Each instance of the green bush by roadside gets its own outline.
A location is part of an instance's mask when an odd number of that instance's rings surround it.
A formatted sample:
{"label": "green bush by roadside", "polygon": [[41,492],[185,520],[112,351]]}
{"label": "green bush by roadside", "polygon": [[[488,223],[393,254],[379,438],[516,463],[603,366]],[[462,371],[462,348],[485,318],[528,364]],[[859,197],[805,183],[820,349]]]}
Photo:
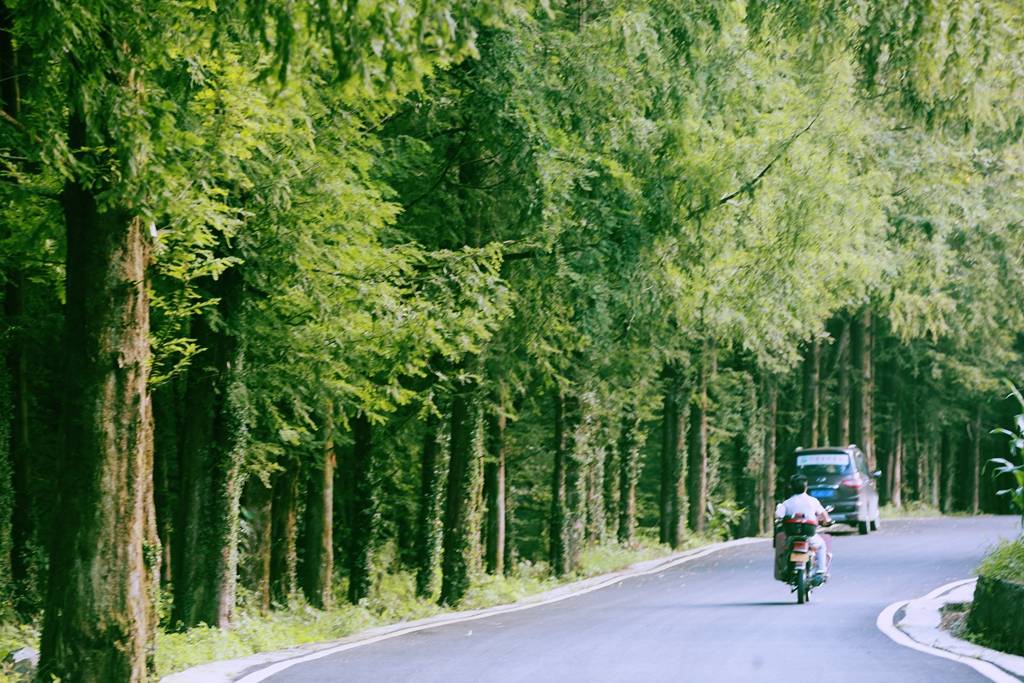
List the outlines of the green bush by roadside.
{"label": "green bush by roadside", "polygon": [[1020,538],[1015,541],[1006,542],[997,547],[994,551],[987,556],[978,569],[978,575],[1024,584],[1024,538]]}

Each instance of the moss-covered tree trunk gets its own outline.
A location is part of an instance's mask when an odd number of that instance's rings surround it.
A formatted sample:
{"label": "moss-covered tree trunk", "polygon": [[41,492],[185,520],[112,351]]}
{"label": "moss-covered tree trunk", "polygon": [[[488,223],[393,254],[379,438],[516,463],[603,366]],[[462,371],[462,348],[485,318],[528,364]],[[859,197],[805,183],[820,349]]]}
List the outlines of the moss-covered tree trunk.
{"label": "moss-covered tree trunk", "polygon": [[948,428],[942,430],[940,467],[941,475],[941,492],[939,506],[942,512],[947,513],[954,511],[957,472],[956,464],[957,448],[954,437]]}
{"label": "moss-covered tree trunk", "polygon": [[272,488],[256,477],[250,477],[246,483],[244,497],[245,504],[250,516],[251,533],[247,556],[248,562],[245,568],[246,584],[249,589],[256,597],[259,612],[264,615],[268,613],[271,605],[270,588],[270,577],[272,534]]}
{"label": "moss-covered tree trunk", "polygon": [[471,382],[458,388],[452,398],[450,416],[450,431],[449,466],[442,535],[442,581],[439,603],[443,605],[455,605],[459,603],[469,586],[470,534],[479,531],[471,528],[468,522],[471,511],[475,458],[473,439],[476,422],[476,384]]}
{"label": "moss-covered tree trunk", "polygon": [[[156,621],[155,606],[160,557],[152,489],[153,445],[152,410],[147,385],[150,359],[147,279],[150,245],[141,219],[118,207],[101,208],[93,188],[72,180],[65,183],[62,200],[67,231],[64,414],[64,450],[59,459],[59,493],[54,505],[61,513],[52,538],[49,584],[41,647],[40,681],[56,677],[68,683],[144,683],[152,656]],[[85,115],[73,89],[69,104],[69,149],[80,150],[93,146],[102,135],[88,135]]]}
{"label": "moss-covered tree trunk", "polygon": [[272,602],[283,606],[288,604],[297,586],[297,514],[299,479],[299,465],[289,459],[284,464],[284,469],[274,477],[272,492],[271,519],[271,530],[270,594]]}
{"label": "moss-covered tree trunk", "polygon": [[349,578],[348,599],[354,605],[369,596],[372,576],[371,560],[378,516],[378,496],[372,426],[367,416],[360,412],[352,420],[353,443],[350,462],[351,493],[350,512],[351,527],[349,532],[348,567]]}
{"label": "moss-covered tree trunk", "polygon": [[[11,565],[12,557],[12,517],[14,501],[14,492],[12,482],[11,443],[12,418],[11,401],[12,395],[10,377],[5,366],[0,366],[0,596],[10,596],[13,592],[13,585]],[[6,352],[5,339],[0,334],[0,353]],[[0,299],[6,293],[0,288]]]}
{"label": "moss-covered tree trunk", "polygon": [[485,565],[488,574],[503,575],[505,566],[506,524],[506,481],[505,440],[506,416],[501,409],[489,416],[487,428],[487,449],[484,476],[484,483],[486,510],[485,534],[486,538]]}
{"label": "moss-covered tree trunk", "polygon": [[898,367],[891,367],[888,372],[889,378],[889,392],[893,399],[890,411],[890,421],[888,451],[885,466],[883,471],[884,491],[881,500],[882,505],[887,503],[897,508],[902,507],[903,502],[902,495],[906,436],[904,426],[904,403],[905,399],[902,381]]}
{"label": "moss-covered tree trunk", "polygon": [[640,474],[640,449],[638,421],[630,411],[623,419],[618,443],[619,453],[619,503],[618,507],[619,517],[617,536],[620,543],[629,546],[635,545],[637,520],[637,486]]}
{"label": "moss-covered tree trunk", "polygon": [[589,456],[586,450],[588,445],[582,429],[583,420],[582,415],[583,406],[577,396],[570,394],[564,400],[564,412],[567,442],[566,477],[566,502],[568,537],[567,554],[567,572],[573,572],[578,568],[586,535],[586,528]]}
{"label": "moss-covered tree trunk", "polygon": [[433,594],[440,541],[438,524],[442,483],[439,442],[438,444],[440,422],[434,413],[430,413],[424,426],[424,438],[421,451],[420,472],[420,491],[417,526],[416,557],[416,594],[421,597],[429,597]]}
{"label": "moss-covered tree trunk", "polygon": [[187,418],[184,422],[180,459],[181,488],[178,500],[177,534],[174,540],[175,575],[173,621],[180,626],[189,627],[202,623],[224,627],[229,624],[234,611],[236,587],[239,510],[243,481],[242,467],[248,442],[248,400],[242,377],[244,357],[243,345],[230,328],[241,304],[242,282],[239,272],[228,270],[212,287],[211,294],[219,299],[217,326],[205,317],[197,317],[193,322],[193,333],[203,350],[189,370],[186,393]]}
{"label": "moss-covered tree trunk", "polygon": [[[34,588],[36,578],[30,558],[33,551],[35,534],[30,487],[30,451],[28,372],[26,341],[25,297],[28,280],[24,269],[11,265],[4,267],[3,311],[7,327],[7,344],[3,358],[8,372],[6,392],[2,410],[7,409],[7,466],[10,471],[10,530],[9,574],[14,606],[23,619],[28,620],[37,607],[37,592]],[[9,9],[4,2],[0,8],[0,103],[8,121],[20,122],[21,116],[21,83],[25,71],[20,64],[21,59],[14,40],[13,19]],[[0,228],[0,236],[6,237],[11,231],[5,226]]]}
{"label": "moss-covered tree trunk", "polygon": [[306,490],[306,502],[304,514],[304,544],[302,587],[307,600],[312,606],[323,609],[330,607],[332,602],[332,584],[334,569],[333,517],[334,483],[336,460],[334,445],[334,433],[333,406],[329,401],[324,410],[323,443],[322,460],[310,469]]}
{"label": "moss-covered tree trunk", "polygon": [[762,390],[764,429],[764,458],[761,478],[762,486],[762,506],[761,531],[771,530],[774,516],[776,479],[778,388],[774,380],[767,379]]}
{"label": "moss-covered tree trunk", "polygon": [[850,320],[844,315],[840,336],[837,342],[838,348],[836,352],[837,358],[837,372],[838,376],[837,387],[836,427],[837,445],[844,446],[849,445],[851,438],[851,402],[852,398],[850,374],[851,339]]}
{"label": "moss-covered tree trunk", "polygon": [[569,516],[567,508],[566,473],[568,456],[565,423],[565,397],[558,388],[553,393],[553,451],[554,457],[551,486],[551,508],[549,518],[549,561],[556,576],[563,576],[569,569]]}
{"label": "moss-covered tree trunk", "polygon": [[603,492],[602,498],[604,505],[605,532],[609,538],[616,539],[618,534],[620,497],[619,484],[620,472],[619,461],[620,455],[618,441],[613,441],[605,445],[604,453],[602,486]]}
{"label": "moss-covered tree trunk", "polygon": [[874,470],[877,466],[876,459],[873,417],[873,399],[875,387],[873,350],[874,345],[872,315],[871,309],[866,307],[858,316],[854,326],[852,350],[857,379],[854,385],[852,408],[852,433],[856,443],[865,454],[870,469]]}
{"label": "moss-covered tree trunk", "polygon": [[982,426],[983,404],[979,401],[976,406],[971,426],[971,444],[969,460],[969,475],[968,484],[969,488],[968,505],[969,512],[976,515],[980,512],[981,466]]}
{"label": "moss-covered tree trunk", "polygon": [[161,581],[162,585],[173,585],[173,564],[172,556],[174,520],[176,512],[176,486],[178,472],[179,444],[178,434],[179,424],[177,407],[176,384],[172,379],[156,389],[153,393],[154,419],[154,495],[158,534],[161,542],[162,552],[162,564]]}
{"label": "moss-covered tree trunk", "polygon": [[692,530],[701,534],[705,528],[708,490],[709,399],[708,390],[714,351],[705,344],[699,355],[695,388],[691,403],[690,416],[689,463],[688,471],[689,525]]}
{"label": "moss-covered tree trunk", "polygon": [[803,404],[801,426],[801,445],[806,448],[819,446],[820,427],[819,423],[820,409],[820,365],[821,347],[820,340],[816,338],[807,344],[804,360],[803,369]]}
{"label": "moss-covered tree trunk", "polygon": [[587,453],[584,468],[584,480],[583,485],[585,498],[584,509],[585,538],[587,543],[599,544],[605,542],[606,527],[604,485],[605,479],[604,472],[606,457],[602,448]]}
{"label": "moss-covered tree trunk", "polygon": [[659,493],[659,514],[660,526],[659,541],[675,548],[681,544],[686,527],[687,505],[687,492],[686,411],[684,395],[684,379],[682,369],[678,363],[669,363],[664,370],[664,392],[662,413],[661,471]]}

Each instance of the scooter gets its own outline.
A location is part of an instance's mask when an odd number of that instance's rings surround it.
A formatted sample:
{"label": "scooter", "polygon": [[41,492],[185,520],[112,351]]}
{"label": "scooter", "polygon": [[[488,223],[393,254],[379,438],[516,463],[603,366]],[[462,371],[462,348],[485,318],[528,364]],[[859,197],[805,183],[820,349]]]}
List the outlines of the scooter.
{"label": "scooter", "polygon": [[[816,555],[810,547],[809,539],[817,533],[818,523],[815,519],[806,519],[802,517],[786,518],[776,523],[774,543],[775,551],[775,578],[790,585],[797,596],[797,604],[803,604],[809,601],[811,590],[823,584],[827,579],[829,566],[822,575],[816,573]],[[824,534],[827,562],[831,564],[831,537]]]}

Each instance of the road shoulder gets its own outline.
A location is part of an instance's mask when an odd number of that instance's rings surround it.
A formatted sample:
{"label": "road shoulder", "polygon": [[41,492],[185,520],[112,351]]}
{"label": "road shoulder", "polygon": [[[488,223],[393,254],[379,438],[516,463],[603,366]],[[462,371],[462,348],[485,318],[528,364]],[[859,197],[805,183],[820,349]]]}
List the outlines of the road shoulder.
{"label": "road shoulder", "polygon": [[1024,680],[1024,658],[990,649],[956,637],[941,627],[943,608],[947,605],[971,602],[977,579],[965,579],[939,587],[921,598],[894,603],[883,610],[876,622],[879,629],[898,644],[936,656],[957,661],[972,668],[989,679],[998,683],[1016,683]]}

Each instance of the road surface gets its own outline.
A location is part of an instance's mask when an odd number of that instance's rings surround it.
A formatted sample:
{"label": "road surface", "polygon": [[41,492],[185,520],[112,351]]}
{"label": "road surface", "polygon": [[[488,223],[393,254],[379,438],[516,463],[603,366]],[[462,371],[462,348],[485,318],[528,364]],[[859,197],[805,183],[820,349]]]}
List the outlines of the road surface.
{"label": "road surface", "polygon": [[875,628],[876,615],[894,601],[918,597],[945,583],[970,576],[987,549],[1000,540],[1018,534],[1018,517],[979,517],[884,522],[882,530],[865,537],[835,529],[833,580],[812,594],[811,604],[797,605],[787,586],[772,580],[770,542],[731,548],[657,574],[625,580],[619,584],[546,606],[411,633],[297,665],[267,678],[268,683],[398,682],[411,683],[690,681],[785,681],[937,683],[986,681],[969,667],[899,646]]}

